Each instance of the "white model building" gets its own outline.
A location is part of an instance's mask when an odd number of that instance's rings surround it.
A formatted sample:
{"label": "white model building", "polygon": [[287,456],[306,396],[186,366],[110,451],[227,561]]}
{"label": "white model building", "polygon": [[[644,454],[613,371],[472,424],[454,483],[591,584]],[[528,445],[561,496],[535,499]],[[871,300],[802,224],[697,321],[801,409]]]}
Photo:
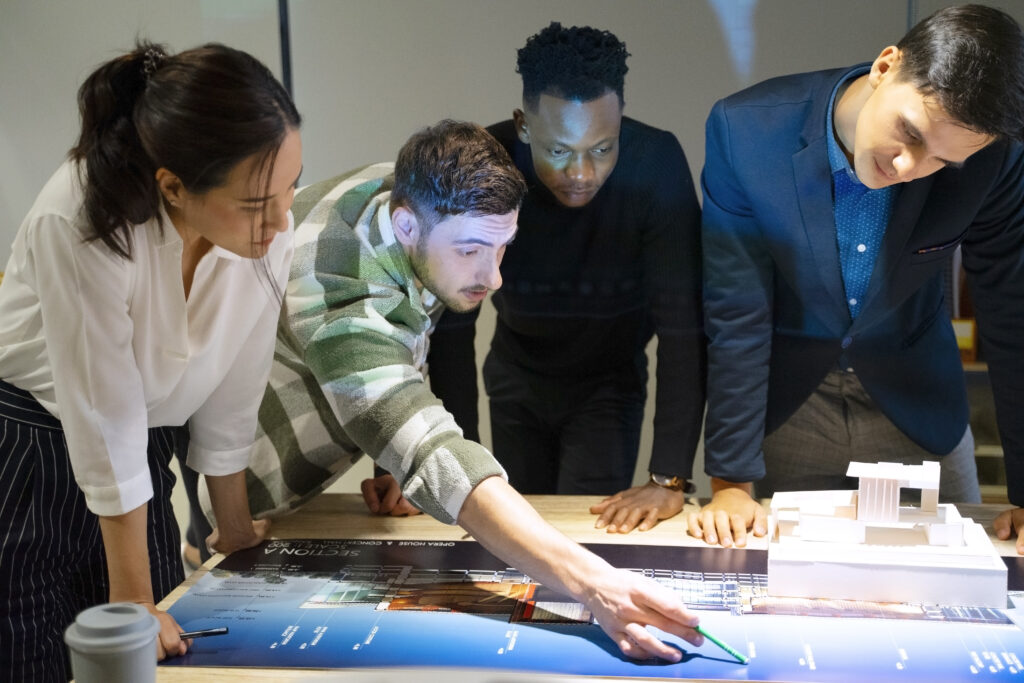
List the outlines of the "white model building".
{"label": "white model building", "polygon": [[[1007,569],[981,525],[961,516],[952,504],[938,504],[939,464],[934,461],[915,466],[884,463],[851,463],[846,475],[860,478],[858,491],[777,492],[772,498],[768,560],[768,595],[1005,608],[1007,604]],[[900,507],[900,488],[921,489],[921,507]]]}

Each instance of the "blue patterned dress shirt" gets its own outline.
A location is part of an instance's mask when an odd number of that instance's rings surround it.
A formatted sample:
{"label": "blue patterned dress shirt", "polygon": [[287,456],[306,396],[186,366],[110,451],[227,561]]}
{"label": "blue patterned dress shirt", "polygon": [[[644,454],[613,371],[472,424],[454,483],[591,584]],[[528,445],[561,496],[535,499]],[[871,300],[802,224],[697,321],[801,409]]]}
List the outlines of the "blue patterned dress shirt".
{"label": "blue patterned dress shirt", "polygon": [[866,73],[868,68],[851,71],[833,90],[828,110],[827,125],[827,148],[833,180],[833,203],[841,270],[851,319],[855,319],[860,310],[883,237],[888,224],[896,194],[895,185],[873,191],[860,182],[836,139],[833,123],[833,112],[837,93],[848,82]]}

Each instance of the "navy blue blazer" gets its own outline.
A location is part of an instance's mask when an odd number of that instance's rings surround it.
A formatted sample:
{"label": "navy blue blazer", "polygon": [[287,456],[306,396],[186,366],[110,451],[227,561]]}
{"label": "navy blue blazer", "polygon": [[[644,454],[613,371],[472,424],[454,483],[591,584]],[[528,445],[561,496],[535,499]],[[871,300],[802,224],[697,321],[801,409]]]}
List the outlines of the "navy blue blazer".
{"label": "navy blue blazer", "polygon": [[943,270],[956,246],[960,244],[995,396],[1012,503],[1024,506],[1024,154],[1019,143],[997,142],[970,156],[961,169],[948,168],[900,187],[860,314],[851,322],[842,282],[832,202],[831,175],[826,148],[826,110],[833,88],[850,68],[774,78],[717,102],[706,123],[706,164],[702,174],[705,319],[709,342],[708,407],[705,438],[706,472],[731,481],[751,481],[765,476],[761,440],[789,417],[833,368],[852,368],[882,412],[912,440],[936,455],[950,452],[962,437],[969,420],[964,375],[944,299]]}

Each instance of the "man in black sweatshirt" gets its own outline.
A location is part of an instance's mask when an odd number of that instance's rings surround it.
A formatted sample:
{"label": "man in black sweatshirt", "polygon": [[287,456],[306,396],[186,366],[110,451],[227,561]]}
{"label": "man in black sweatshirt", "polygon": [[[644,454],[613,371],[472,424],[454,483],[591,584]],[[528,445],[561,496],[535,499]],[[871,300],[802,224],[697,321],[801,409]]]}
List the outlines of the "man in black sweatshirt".
{"label": "man in black sweatshirt", "polygon": [[[681,510],[701,429],[705,390],[706,360],[701,308],[700,212],[686,158],[674,135],[623,116],[626,46],[608,31],[552,24],[528,40],[518,54],[518,70],[523,79],[523,108],[488,129],[508,150],[531,186],[520,213],[518,238],[508,247],[501,269],[504,285],[492,298],[498,314],[496,332],[482,372],[490,402],[494,454],[508,472],[510,483],[522,493],[602,494],[610,497],[590,510],[601,515],[596,526],[619,532],[648,528]],[[476,373],[471,361],[475,313],[443,317],[433,338],[429,362],[432,387],[471,438],[476,438]],[[647,383],[646,344],[658,335],[656,411],[649,483],[630,489],[637,458]]]}

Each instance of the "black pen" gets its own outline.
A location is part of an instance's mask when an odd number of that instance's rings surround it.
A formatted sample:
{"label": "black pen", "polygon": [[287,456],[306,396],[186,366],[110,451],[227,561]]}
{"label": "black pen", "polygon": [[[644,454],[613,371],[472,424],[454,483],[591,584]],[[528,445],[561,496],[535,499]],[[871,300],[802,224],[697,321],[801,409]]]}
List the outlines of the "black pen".
{"label": "black pen", "polygon": [[229,634],[228,633],[229,631],[228,627],[219,627],[217,628],[213,628],[181,633],[178,635],[182,640]]}

